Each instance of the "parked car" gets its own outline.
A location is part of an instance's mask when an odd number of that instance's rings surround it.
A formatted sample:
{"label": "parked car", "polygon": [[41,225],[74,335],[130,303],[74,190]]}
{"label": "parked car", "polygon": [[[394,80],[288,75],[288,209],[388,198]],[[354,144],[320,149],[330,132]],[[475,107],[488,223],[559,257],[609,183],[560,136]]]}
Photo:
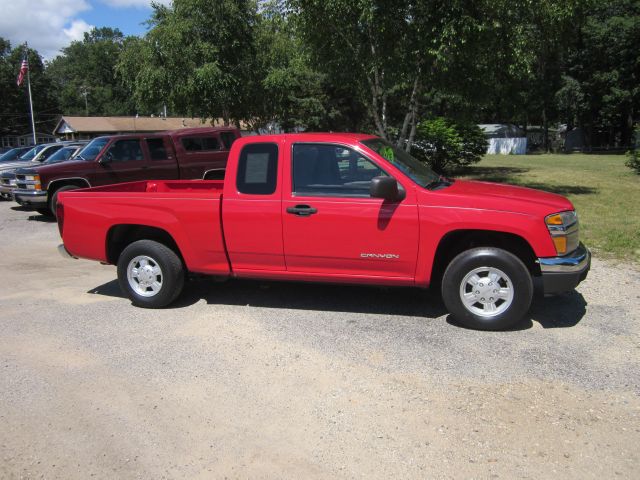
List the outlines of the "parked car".
{"label": "parked car", "polygon": [[421,287],[441,286],[443,300],[453,317],[468,327],[491,330],[510,328],[525,315],[532,301],[534,278],[540,278],[545,294],[573,290],[586,276],[590,266],[590,252],[579,241],[578,220],[572,203],[563,196],[522,187],[442,178],[402,150],[374,136],[354,134],[293,134],[247,137],[237,140],[230,151],[225,181],[143,181],[60,193],[58,208],[58,223],[63,242],[61,253],[116,265],[121,288],[135,305],[154,308],[169,305],[182,292],[187,272],[228,277]]}
{"label": "parked car", "polygon": [[[49,157],[42,161],[42,165],[49,165],[71,159],[76,154],[89,142],[83,141],[85,142],[80,142],[67,144],[53,153]],[[20,173],[22,169],[17,167],[16,169],[3,171],[0,175],[0,198],[8,200],[13,199],[13,191],[16,187],[16,174]]]}
{"label": "parked car", "polygon": [[33,147],[27,146],[25,147],[19,147],[13,148],[3,153],[0,157],[0,163],[14,161]]}
{"label": "parked car", "polygon": [[31,165],[38,165],[48,158],[58,150],[64,146],[66,142],[58,142],[54,143],[43,144],[32,147],[20,156],[11,161],[4,162],[0,163],[0,172],[11,170],[22,166]]}
{"label": "parked car", "polygon": [[75,189],[151,178],[164,179],[223,179],[230,146],[240,135],[239,129],[224,127],[185,129],[151,134],[138,134],[98,137],[85,146],[72,161],[54,165],[47,165],[21,170],[16,177],[17,188],[13,192],[15,200],[24,207],[36,210],[43,214],[54,214],[58,193]]}

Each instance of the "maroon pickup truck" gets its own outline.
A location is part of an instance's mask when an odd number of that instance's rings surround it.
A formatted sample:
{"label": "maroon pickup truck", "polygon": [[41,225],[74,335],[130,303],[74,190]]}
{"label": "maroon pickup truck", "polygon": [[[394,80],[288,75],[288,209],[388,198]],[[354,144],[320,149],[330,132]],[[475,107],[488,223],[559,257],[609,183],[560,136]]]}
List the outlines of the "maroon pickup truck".
{"label": "maroon pickup truck", "polygon": [[35,210],[43,214],[55,214],[58,195],[61,192],[82,188],[148,179],[174,180],[179,179],[201,179],[214,180],[223,179],[229,151],[234,141],[241,136],[238,129],[226,127],[184,129],[150,134],[138,134],[98,137],[93,140],[70,161],[57,164],[17,169],[16,174],[16,188],[13,192],[15,200],[24,207]]}

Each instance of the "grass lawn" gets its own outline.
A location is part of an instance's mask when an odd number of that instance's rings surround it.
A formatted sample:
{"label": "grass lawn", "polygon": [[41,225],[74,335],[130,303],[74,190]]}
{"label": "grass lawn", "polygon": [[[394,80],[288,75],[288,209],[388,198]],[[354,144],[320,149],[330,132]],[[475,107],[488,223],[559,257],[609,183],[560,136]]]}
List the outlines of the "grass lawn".
{"label": "grass lawn", "polygon": [[513,184],[554,192],[568,197],[576,207],[580,220],[582,241],[596,254],[602,257],[611,257],[623,260],[633,260],[640,264],[640,177],[624,165],[626,156],[620,155],[586,155],[582,154],[560,155],[549,154],[516,156],[506,155],[488,155],[479,163],[465,171],[463,176],[467,178]]}

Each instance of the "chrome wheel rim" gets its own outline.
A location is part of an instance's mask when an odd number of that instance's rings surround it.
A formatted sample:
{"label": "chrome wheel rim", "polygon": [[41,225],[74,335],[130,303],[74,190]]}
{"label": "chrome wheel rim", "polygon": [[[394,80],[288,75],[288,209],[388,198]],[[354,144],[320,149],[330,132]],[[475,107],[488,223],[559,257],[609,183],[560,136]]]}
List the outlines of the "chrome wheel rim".
{"label": "chrome wheel rim", "polygon": [[132,259],[127,266],[127,278],[130,286],[135,293],[144,297],[151,297],[157,294],[161,290],[163,282],[163,276],[162,271],[157,261],[150,257],[145,255],[140,255]]}
{"label": "chrome wheel rim", "polygon": [[467,310],[473,314],[481,317],[488,318],[494,317],[501,314],[507,310],[513,301],[514,295],[514,288],[511,279],[502,271],[494,267],[485,267],[477,267],[471,271],[465,276],[460,285],[460,296],[462,303]]}

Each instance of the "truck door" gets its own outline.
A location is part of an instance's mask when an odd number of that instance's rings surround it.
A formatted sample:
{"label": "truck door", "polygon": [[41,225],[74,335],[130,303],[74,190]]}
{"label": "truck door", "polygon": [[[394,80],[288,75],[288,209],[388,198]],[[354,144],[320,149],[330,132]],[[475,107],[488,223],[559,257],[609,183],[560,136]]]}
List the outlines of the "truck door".
{"label": "truck door", "polygon": [[225,182],[223,201],[223,226],[228,254],[234,270],[238,273],[249,270],[267,272],[285,270],[282,236],[281,193],[279,185],[282,181],[279,165],[281,155],[279,144],[272,142],[262,142],[245,144],[238,153],[238,161],[231,163]]}
{"label": "truck door", "polygon": [[178,179],[179,177],[177,162],[170,138],[167,136],[144,138],[143,144],[147,158],[149,159],[146,179]]}
{"label": "truck door", "polygon": [[148,162],[145,156],[140,142],[141,138],[121,138],[113,141],[109,147],[103,152],[98,160],[98,165],[92,185],[96,186],[117,183],[134,181],[147,179],[147,174]]}
{"label": "truck door", "polygon": [[397,202],[390,202],[368,195],[372,177],[389,175],[376,163],[353,148],[328,143],[293,143],[284,176],[282,211],[284,248],[287,271],[329,275],[340,274],[374,277],[393,277],[397,280],[412,281],[415,275],[419,238],[418,212],[413,190],[405,187],[406,198]]}

